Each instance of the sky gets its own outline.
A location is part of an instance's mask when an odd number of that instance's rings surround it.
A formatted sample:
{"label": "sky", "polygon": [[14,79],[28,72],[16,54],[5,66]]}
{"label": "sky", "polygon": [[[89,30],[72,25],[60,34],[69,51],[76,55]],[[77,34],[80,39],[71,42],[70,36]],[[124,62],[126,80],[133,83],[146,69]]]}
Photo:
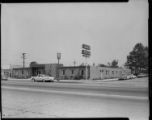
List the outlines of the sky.
{"label": "sky", "polygon": [[[22,65],[22,52],[27,53],[25,61],[27,67],[31,61],[35,61],[38,63],[57,63],[57,52],[61,53],[60,63],[68,66],[73,65],[73,62],[76,61],[76,66],[86,62],[91,65],[95,62],[95,65],[102,64],[106,64],[117,58],[119,66],[123,66],[126,61],[126,58],[132,50],[136,43],[141,43],[145,46],[148,46],[148,0],[131,0],[127,3],[101,3],[103,2],[95,3],[30,3],[22,4],[24,3],[2,4],[1,24],[2,22],[1,43],[1,62],[2,66],[17,65]],[[82,56],[81,52],[83,43],[90,45],[91,49],[91,56],[87,60]]]}

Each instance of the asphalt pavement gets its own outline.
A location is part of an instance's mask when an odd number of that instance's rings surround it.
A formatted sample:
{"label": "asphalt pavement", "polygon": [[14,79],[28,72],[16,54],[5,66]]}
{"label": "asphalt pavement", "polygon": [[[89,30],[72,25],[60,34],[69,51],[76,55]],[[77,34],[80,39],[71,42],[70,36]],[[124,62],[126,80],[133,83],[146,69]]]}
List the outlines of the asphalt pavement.
{"label": "asphalt pavement", "polygon": [[[60,82],[56,82],[52,83],[50,82],[46,83],[38,82],[34,82],[26,80],[22,81],[17,80],[11,81],[12,80],[6,81],[2,81],[2,111],[3,117],[52,117],[82,117],[128,117],[132,120],[144,120],[148,119],[149,111],[148,93],[148,89],[147,80],[138,79],[140,85],[137,88],[137,85],[133,85],[129,87],[129,84],[134,84],[136,80],[132,81],[120,81],[102,82],[98,81],[75,83],[70,83],[64,82],[64,84]],[[123,84],[128,85],[126,88],[122,86],[122,82],[124,82]]]}

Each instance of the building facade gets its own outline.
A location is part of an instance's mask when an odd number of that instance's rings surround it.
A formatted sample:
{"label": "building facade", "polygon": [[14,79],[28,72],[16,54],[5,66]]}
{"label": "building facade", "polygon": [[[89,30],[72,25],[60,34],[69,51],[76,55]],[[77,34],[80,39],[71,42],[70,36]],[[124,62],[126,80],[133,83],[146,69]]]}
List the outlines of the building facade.
{"label": "building facade", "polygon": [[118,78],[122,76],[124,74],[128,75],[131,74],[131,70],[130,69],[120,68],[103,67],[95,66],[87,66],[87,68],[86,70],[86,66],[63,66],[63,64],[39,64],[35,62],[31,62],[30,66],[23,69],[24,68],[13,68],[11,73],[11,77],[16,78],[30,78],[31,76],[35,76],[39,74],[44,74],[57,78],[61,79],[59,80],[66,79],[86,79],[86,73],[87,75],[87,79],[96,80],[96,79],[100,80],[105,79]]}
{"label": "building facade", "polygon": [[[87,66],[87,79],[91,79],[94,80],[99,79],[97,80],[101,79],[99,80],[105,79],[118,78],[122,76],[124,74],[131,74],[131,70],[130,69],[118,68],[105,67],[91,66]],[[66,67],[60,67],[59,70],[59,79],[86,79],[86,67],[84,66],[68,66]]]}
{"label": "building facade", "polygon": [[30,78],[31,76],[31,69],[28,67],[24,68],[13,68],[12,71],[12,77],[15,78],[19,78],[17,79],[24,78]]}
{"label": "building facade", "polygon": [[5,77],[6,78],[11,77],[12,76],[11,71],[11,69],[1,69],[1,78]]}
{"label": "building facade", "polygon": [[121,68],[117,68],[105,67],[91,66],[90,69],[90,79],[102,79],[100,80],[105,79],[118,78],[122,76],[124,74],[128,75],[131,74],[131,70],[129,69]]}
{"label": "building facade", "polygon": [[[59,70],[59,79],[85,79],[86,77],[86,67],[84,66],[68,66],[64,67],[60,67]],[[89,65],[87,68],[87,78],[88,76],[87,80],[88,79],[90,74],[89,73]]]}
{"label": "building facade", "polygon": [[32,63],[31,65],[30,63],[31,73],[32,71],[32,76],[35,76],[39,74],[45,74],[56,78],[57,76],[58,68],[63,66],[63,64],[59,64],[59,65],[55,63],[56,64],[42,64]]}
{"label": "building facade", "polygon": [[30,78],[31,76],[35,76],[39,74],[45,74],[56,78],[57,77],[58,67],[60,67],[64,65],[62,64],[57,65],[59,64],[39,64],[35,62],[31,62],[30,67],[20,68],[13,68],[12,71],[12,77],[15,78]]}

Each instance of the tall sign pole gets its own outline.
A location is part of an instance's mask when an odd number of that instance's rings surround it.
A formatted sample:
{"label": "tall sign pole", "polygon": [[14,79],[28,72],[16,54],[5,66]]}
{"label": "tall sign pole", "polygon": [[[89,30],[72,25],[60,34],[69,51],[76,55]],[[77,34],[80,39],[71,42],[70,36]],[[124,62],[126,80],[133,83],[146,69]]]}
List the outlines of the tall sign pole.
{"label": "tall sign pole", "polygon": [[76,64],[76,61],[74,59],[73,63],[75,67]]}
{"label": "tall sign pole", "polygon": [[23,63],[23,67],[22,74],[24,77],[24,73],[25,63],[25,58],[26,60],[25,55],[26,54],[28,53],[22,53]]}
{"label": "tall sign pole", "polygon": [[89,58],[91,54],[90,50],[91,50],[90,46],[85,44],[82,44],[82,56],[85,57],[86,61],[86,77],[85,77],[87,81],[87,71],[88,73],[87,68],[87,58]]}
{"label": "tall sign pole", "polygon": [[59,61],[61,58],[61,53],[57,53],[58,64],[57,71],[57,79],[59,82]]}

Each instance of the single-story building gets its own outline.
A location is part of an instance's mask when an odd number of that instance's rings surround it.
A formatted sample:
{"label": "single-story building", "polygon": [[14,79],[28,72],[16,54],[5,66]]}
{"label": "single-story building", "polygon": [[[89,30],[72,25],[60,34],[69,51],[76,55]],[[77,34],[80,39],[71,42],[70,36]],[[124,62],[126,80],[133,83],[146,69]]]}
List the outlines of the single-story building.
{"label": "single-story building", "polygon": [[[86,67],[84,66],[68,66],[64,67],[60,67],[59,70],[59,79],[85,79],[86,77]],[[87,77],[88,79],[90,74],[89,73],[89,65],[87,68]]]}
{"label": "single-story building", "polygon": [[30,78],[31,76],[31,71],[30,67],[26,67],[24,68],[13,68],[12,71],[12,77],[15,78]]}
{"label": "single-story building", "polygon": [[[87,66],[87,79],[103,79],[118,78],[120,77],[124,74],[131,74],[131,70],[130,69],[120,68],[105,67],[91,66]],[[86,67],[84,66],[63,66],[65,67],[60,67],[59,70],[59,79],[85,79],[86,77]]]}
{"label": "single-story building", "polygon": [[11,75],[11,69],[1,69],[1,77],[3,78],[4,77],[9,78],[7,77],[11,77],[12,73]]}
{"label": "single-story building", "polygon": [[91,66],[90,69],[90,79],[103,79],[118,78],[120,77],[124,74],[128,74],[126,75],[131,74],[131,70],[130,69],[120,68],[105,67]]}
{"label": "single-story building", "polygon": [[30,65],[31,70],[32,74],[31,72],[32,76],[35,76],[39,74],[44,74],[49,75],[56,78],[57,77],[58,67],[62,67],[63,65],[64,64],[60,64],[58,65],[57,63],[51,64],[38,64],[34,62],[33,61]]}
{"label": "single-story building", "polygon": [[30,66],[29,67],[21,68],[13,68],[12,71],[12,77],[17,78],[30,78],[31,76],[35,76],[39,74],[44,74],[49,75],[56,78],[57,77],[58,67],[59,67],[63,66],[63,64],[59,64],[59,65],[55,63],[56,64],[39,64],[35,62],[31,62]]}
{"label": "single-story building", "polygon": [[87,66],[87,68],[86,70],[86,66],[63,66],[63,64],[59,64],[59,66],[57,63],[53,64],[39,64],[35,62],[31,62],[30,66],[29,67],[21,68],[13,68],[12,70],[12,74],[11,76],[15,78],[30,78],[31,76],[35,76],[39,74],[44,74],[52,76],[56,78],[59,78],[60,80],[65,79],[86,79],[86,73],[87,75],[87,79],[93,79],[91,80],[99,79],[103,79],[118,78],[122,76],[124,74],[131,74],[131,70],[130,69],[120,68],[105,67],[93,66]]}

